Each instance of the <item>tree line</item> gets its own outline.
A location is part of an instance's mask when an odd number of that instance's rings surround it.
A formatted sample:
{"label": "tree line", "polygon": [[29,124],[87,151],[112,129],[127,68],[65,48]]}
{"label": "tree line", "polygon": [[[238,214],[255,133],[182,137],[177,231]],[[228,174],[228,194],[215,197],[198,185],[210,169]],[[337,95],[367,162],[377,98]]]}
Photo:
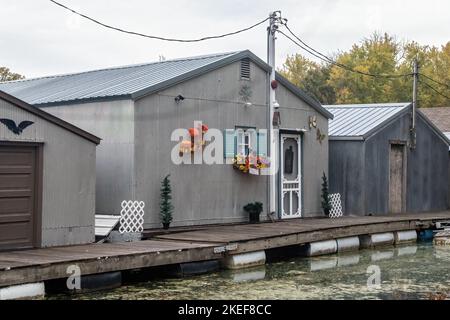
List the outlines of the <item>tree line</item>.
{"label": "tree line", "polygon": [[[420,77],[421,82],[418,88],[419,107],[450,107],[450,100],[444,96],[450,97],[450,41],[439,47],[419,44],[413,41],[400,41],[386,33],[384,34],[375,33],[352,46],[350,50],[338,52],[331,55],[332,60],[339,64],[347,66],[354,70],[372,74],[397,75],[412,74],[414,58],[418,61],[420,73],[440,82],[440,83],[433,82],[424,76]],[[412,101],[412,88],[413,76],[408,76],[391,78],[371,77],[350,71],[331,63],[317,62],[298,53],[288,56],[279,72],[299,87],[323,104],[370,103],[401,102]],[[438,93],[422,82],[427,83],[442,94]]]}

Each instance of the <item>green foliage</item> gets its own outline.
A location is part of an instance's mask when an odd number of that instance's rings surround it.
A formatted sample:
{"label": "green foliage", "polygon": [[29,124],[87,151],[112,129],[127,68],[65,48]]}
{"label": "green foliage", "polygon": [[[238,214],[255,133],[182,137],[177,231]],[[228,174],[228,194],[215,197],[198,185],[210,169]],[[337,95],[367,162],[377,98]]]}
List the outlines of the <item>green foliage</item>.
{"label": "green foliage", "polygon": [[160,214],[162,223],[167,223],[168,224],[172,222],[173,218],[172,214],[174,208],[172,204],[172,198],[171,194],[172,192],[171,188],[170,179],[169,180],[170,175],[168,175],[163,179],[161,189],[160,210]]}
{"label": "green foliage", "polygon": [[25,77],[19,74],[11,72],[9,68],[4,67],[0,67],[0,82],[6,81],[10,81],[24,79]]}
{"label": "green foliage", "polygon": [[244,206],[243,210],[249,213],[253,213],[252,212],[259,214],[263,211],[263,204],[260,202],[253,202],[255,203],[250,203]]}
{"label": "green foliage", "polygon": [[321,195],[322,199],[322,208],[327,215],[331,209],[331,204],[329,199],[329,195],[328,182],[327,177],[325,173],[323,173],[322,180],[322,187],[321,191],[322,191]]}
{"label": "green foliage", "polygon": [[[403,77],[391,79],[385,78],[377,78],[361,75],[324,62],[317,63],[298,54],[292,56],[288,56],[280,72],[291,81],[305,91],[315,97],[323,104],[403,102],[412,100],[412,77]],[[412,73],[412,67],[414,59],[418,59],[420,72],[450,86],[450,42],[440,47],[421,45],[415,42],[402,42],[387,34],[375,33],[358,44],[354,44],[350,50],[335,54],[331,57],[337,62],[348,66],[355,70],[373,74],[405,74]],[[419,107],[430,107],[449,106],[449,101],[424,85],[419,83]],[[446,95],[450,95],[448,88],[429,81],[425,78],[421,79]]]}
{"label": "green foliage", "polygon": [[308,59],[299,54],[296,54],[292,56],[288,56],[280,73],[287,78],[293,83],[324,104],[333,104],[336,100],[334,89],[326,82],[330,75],[330,67],[326,65],[322,65]]}

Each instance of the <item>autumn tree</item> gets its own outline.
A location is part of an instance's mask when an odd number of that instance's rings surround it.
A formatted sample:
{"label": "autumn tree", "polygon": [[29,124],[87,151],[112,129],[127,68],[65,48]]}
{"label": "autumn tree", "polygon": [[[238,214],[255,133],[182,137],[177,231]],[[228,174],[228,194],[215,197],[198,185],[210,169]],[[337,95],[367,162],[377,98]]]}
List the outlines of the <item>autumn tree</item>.
{"label": "autumn tree", "polygon": [[[322,104],[347,103],[400,102],[411,101],[412,97],[412,68],[414,60],[417,59],[420,67],[420,73],[439,81],[444,84],[436,84],[422,75],[421,81],[427,83],[448,96],[450,95],[450,42],[440,48],[432,46],[421,45],[415,42],[402,42],[387,34],[375,33],[359,43],[352,46],[350,50],[334,54],[332,59],[338,63],[360,72],[379,75],[409,75],[391,78],[366,76],[323,61],[315,62],[299,54],[288,56],[280,72],[295,84],[319,100]],[[424,107],[449,106],[449,101],[421,82],[419,86],[419,106]]]}
{"label": "autumn tree", "polygon": [[288,56],[280,72],[284,76],[290,80],[294,84],[324,104],[332,104],[336,100],[334,88],[327,82],[330,76],[330,67],[327,65],[320,64],[306,58],[299,54],[294,54],[296,55]]}
{"label": "autumn tree", "polygon": [[21,75],[16,73],[11,72],[9,68],[4,67],[0,67],[0,82],[7,81],[17,80],[24,79],[24,76]]}

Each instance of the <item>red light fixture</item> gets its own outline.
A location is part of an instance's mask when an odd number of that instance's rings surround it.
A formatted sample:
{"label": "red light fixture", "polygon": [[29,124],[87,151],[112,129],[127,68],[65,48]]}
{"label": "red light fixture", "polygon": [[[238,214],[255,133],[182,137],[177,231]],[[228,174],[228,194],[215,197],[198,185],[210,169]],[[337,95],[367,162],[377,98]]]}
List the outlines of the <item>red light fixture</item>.
{"label": "red light fixture", "polygon": [[278,85],[278,84],[277,80],[272,80],[271,83],[271,87],[273,90],[277,89]]}

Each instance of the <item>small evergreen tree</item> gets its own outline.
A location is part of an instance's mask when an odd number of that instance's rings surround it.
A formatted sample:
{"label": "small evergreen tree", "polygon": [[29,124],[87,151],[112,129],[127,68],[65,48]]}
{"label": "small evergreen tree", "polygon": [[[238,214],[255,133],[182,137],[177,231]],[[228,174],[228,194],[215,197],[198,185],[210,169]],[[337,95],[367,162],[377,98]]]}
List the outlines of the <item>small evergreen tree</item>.
{"label": "small evergreen tree", "polygon": [[160,212],[161,220],[164,225],[167,225],[171,223],[173,219],[172,213],[174,208],[172,204],[172,198],[171,194],[172,192],[171,188],[170,179],[169,180],[170,175],[168,175],[163,179],[162,184],[161,191],[160,208]]}
{"label": "small evergreen tree", "polygon": [[329,195],[328,182],[327,177],[325,173],[323,173],[322,180],[322,207],[324,211],[324,213],[328,216],[331,209],[331,204],[329,199]]}

